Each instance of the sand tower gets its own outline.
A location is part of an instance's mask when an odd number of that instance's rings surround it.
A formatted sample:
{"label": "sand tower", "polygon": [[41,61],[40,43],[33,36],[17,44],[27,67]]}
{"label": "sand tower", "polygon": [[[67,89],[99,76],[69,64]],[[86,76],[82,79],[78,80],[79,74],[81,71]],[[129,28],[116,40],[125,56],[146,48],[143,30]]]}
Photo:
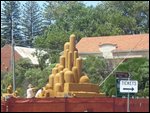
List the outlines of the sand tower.
{"label": "sand tower", "polygon": [[77,48],[75,46],[75,36],[73,33],[70,37],[70,40],[64,44],[64,48],[63,55],[61,55],[59,59],[59,63],[52,69],[52,74],[49,75],[49,81],[46,85],[42,94],[38,96],[41,97],[63,97],[68,96],[73,97],[71,96],[80,97],[93,97],[104,96],[104,94],[103,93],[99,93],[99,86],[91,83],[88,77],[85,73],[82,72],[82,58],[79,57]]}

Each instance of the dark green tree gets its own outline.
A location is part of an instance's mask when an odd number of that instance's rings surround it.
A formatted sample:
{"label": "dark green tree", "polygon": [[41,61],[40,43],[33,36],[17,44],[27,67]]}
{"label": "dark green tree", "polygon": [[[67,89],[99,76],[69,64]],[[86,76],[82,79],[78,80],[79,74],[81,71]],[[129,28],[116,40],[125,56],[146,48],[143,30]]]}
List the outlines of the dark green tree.
{"label": "dark green tree", "polygon": [[[52,69],[55,65],[56,64],[52,64],[46,67],[42,70],[36,66],[33,65],[29,59],[20,59],[20,60],[16,62],[15,69],[16,86],[16,90],[18,91],[20,96],[22,97],[26,97],[26,93],[27,87],[29,83],[33,84],[37,89],[42,87],[46,85],[48,81],[48,78],[51,73]],[[4,73],[6,72],[1,72],[2,76],[1,74],[1,89],[2,93],[6,92],[7,87],[8,85],[13,83],[13,79],[12,72]]]}
{"label": "dark green tree", "polygon": [[38,67],[42,70],[48,66],[48,65],[52,63],[49,61],[49,54],[46,52],[42,50],[38,49],[36,49],[35,53],[32,54],[36,56],[37,56],[39,64],[38,63]]}
{"label": "dark green tree", "polygon": [[111,74],[109,77],[104,83],[101,87],[102,91],[105,92],[106,95],[109,96],[116,95],[116,82],[115,84],[116,79],[114,74]]}
{"label": "dark green tree", "polygon": [[1,49],[7,42],[6,37],[5,39],[2,35],[1,38]]}
{"label": "dark green tree", "polygon": [[47,2],[43,5],[45,5],[44,14],[43,12],[45,19],[49,25],[56,21],[56,18],[59,18],[62,14],[63,11],[64,13],[64,9],[62,8],[60,10],[60,7],[62,7],[67,4],[69,1],[45,1]]}
{"label": "dark green tree", "polygon": [[68,33],[72,34],[72,33],[76,34],[78,42],[81,38],[82,37],[87,35],[89,30],[88,25],[89,24],[91,20],[90,18],[91,8],[87,8],[82,2],[76,1],[58,1],[56,2],[52,1],[48,1],[44,11],[45,18],[48,22],[49,20],[51,24],[48,25],[54,24],[61,30],[66,32],[64,33]]}
{"label": "dark green tree", "polygon": [[38,37],[35,42],[36,47],[43,49],[48,52],[49,55],[50,53],[50,59],[51,63],[55,63],[58,62],[59,57],[58,57],[60,52],[64,50],[63,49],[65,42],[69,40],[69,37],[73,32],[76,36],[76,38],[78,42],[81,38],[81,37],[85,36],[86,33],[88,33],[88,23],[90,22],[88,8],[86,8],[84,4],[80,2],[74,1],[69,1],[65,2],[61,1],[48,1],[46,5],[44,15],[45,13],[45,19],[50,23],[48,27],[45,31],[43,35]]}
{"label": "dark green tree", "polygon": [[[1,16],[1,35],[5,41],[5,43],[11,44],[12,30],[13,28],[13,36],[15,43],[19,43],[22,40],[20,32],[20,26],[19,28],[20,22],[20,2],[18,1],[3,1],[2,5]],[[1,41],[3,41],[2,39]]]}
{"label": "dark green tree", "polygon": [[102,2],[106,8],[107,8],[110,13],[115,11],[116,9],[118,12],[118,14],[121,14],[121,18],[115,17],[117,19],[110,18],[112,23],[117,25],[117,26],[123,30],[124,34],[134,34],[145,33],[149,32],[149,1],[105,1],[103,2]]}
{"label": "dark green tree", "polygon": [[[20,87],[25,86],[21,83],[24,81],[25,77],[24,75],[26,71],[30,68],[34,68],[33,67],[30,60],[28,59],[20,59],[20,60],[16,62],[15,69],[15,74],[16,88],[17,89]],[[9,84],[13,84],[13,77],[12,72],[3,73],[5,72],[1,73],[3,74],[1,81],[2,89],[3,87],[3,93],[5,91],[6,93],[6,89]],[[22,94],[22,91],[21,92]]]}
{"label": "dark green tree", "polygon": [[41,9],[36,1],[27,1],[23,6],[22,24],[22,26],[23,36],[26,43],[25,45],[28,46],[32,47],[33,46],[33,42],[35,37],[42,34],[43,32],[43,19]]}
{"label": "dark green tree", "polygon": [[103,81],[110,71],[109,66],[108,68],[108,64],[105,59],[101,58],[102,57],[89,56],[84,60],[83,61],[83,72],[85,72],[89,77],[91,82],[94,83],[98,84],[98,85]]}
{"label": "dark green tree", "polygon": [[[35,46],[38,50],[42,50],[46,51],[49,56],[49,58],[48,58],[51,63],[55,63],[58,62],[59,58],[60,51],[61,52],[63,51],[63,47],[65,46],[63,46],[68,39],[69,41],[69,33],[65,33],[64,31],[60,29],[55,25],[51,25],[48,29],[48,30],[45,31],[43,35],[36,38],[35,42]],[[40,57],[39,59],[41,59]]]}
{"label": "dark green tree", "polygon": [[[129,72],[131,76],[131,80],[137,80],[138,82],[138,93],[135,95],[140,96],[149,96],[148,91],[149,93],[149,88],[148,90],[149,84],[149,66],[148,59],[146,58],[132,58],[134,59],[129,59],[125,62],[124,62],[115,70],[118,71],[125,72]],[[114,90],[115,88],[116,87],[115,82],[115,76],[113,75],[111,75],[105,82],[102,87],[103,87],[103,91],[106,92],[107,95],[111,96],[112,94],[114,95],[116,94],[116,90]],[[115,91],[111,92],[109,91],[113,90]]]}

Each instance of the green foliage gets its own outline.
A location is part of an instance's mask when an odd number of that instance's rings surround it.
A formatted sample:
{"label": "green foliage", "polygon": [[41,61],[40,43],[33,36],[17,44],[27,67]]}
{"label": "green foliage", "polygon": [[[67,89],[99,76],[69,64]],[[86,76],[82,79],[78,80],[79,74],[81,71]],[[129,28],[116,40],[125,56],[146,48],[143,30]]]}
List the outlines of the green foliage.
{"label": "green foliage", "polygon": [[144,97],[149,96],[149,88],[145,88],[144,90],[144,94],[142,95],[146,96]]}
{"label": "green foliage", "polygon": [[18,60],[15,66],[15,71],[16,83],[16,87],[20,87],[22,83],[25,79],[25,76],[24,75],[27,70],[31,68],[33,68],[33,66],[30,60],[25,58],[23,59],[23,58],[19,60],[19,62]]}
{"label": "green foliage", "polygon": [[[22,84],[25,78],[24,74],[26,71],[27,70],[30,68],[34,68],[33,67],[30,60],[28,59],[21,59],[16,63],[15,68],[15,74],[16,88],[20,88],[21,90],[20,86],[21,88],[23,84]],[[13,76],[11,72],[7,73],[4,73],[3,78],[1,80],[2,92],[6,92],[6,89],[9,84],[13,84],[13,83],[12,79],[13,81]],[[20,93],[20,90],[19,92],[22,96],[22,89]]]}
{"label": "green foliage", "polygon": [[63,46],[66,41],[68,40],[69,36],[68,32],[67,35],[63,30],[59,29],[56,25],[52,25],[48,28],[47,32],[46,30],[43,36],[40,36],[35,39],[35,47],[36,47],[41,50],[44,49],[42,50],[46,51],[49,56],[49,59],[51,63],[55,63],[58,62],[59,58],[59,54],[63,49],[64,46]]}
{"label": "green foliage", "polygon": [[[129,72],[131,75],[131,80],[137,80],[138,82],[138,93],[135,94],[135,96],[149,96],[149,66],[148,59],[144,58],[132,58],[134,59],[129,59],[122,63],[116,70],[118,73],[118,71]],[[110,75],[110,77],[106,80],[102,86],[103,91],[109,96],[117,94],[116,93],[116,85],[115,83],[116,79],[114,75]]]}
{"label": "green foliage", "polygon": [[[36,47],[40,51],[44,50],[48,53],[44,55],[35,53],[38,57],[40,63],[39,67],[33,67],[29,61],[24,60],[18,62],[15,67],[16,85],[20,93],[25,96],[27,86],[30,82],[38,87],[42,87],[47,80],[48,76],[51,72],[52,67],[58,62],[59,58],[59,53],[63,51],[64,43],[69,40],[70,34],[74,33],[76,36],[78,41],[83,37],[97,36],[116,35],[128,34],[149,33],[149,1],[104,1],[95,7],[86,7],[82,2],[76,1],[45,1],[48,3],[44,9],[44,15],[45,19],[48,23],[45,24],[41,18],[40,12],[41,10],[36,2],[27,1],[23,9],[22,26],[23,35],[28,39],[27,46],[32,46]],[[3,1],[3,5],[1,19],[1,36],[4,36],[1,39],[1,47],[6,43],[10,43],[11,37],[11,27],[12,23],[11,18],[11,12],[13,12],[14,25],[14,36],[15,42],[19,42],[19,40],[22,40],[19,35],[19,22],[20,17],[19,8],[19,2],[15,1]],[[139,92],[136,94],[142,96],[142,95],[147,96],[149,92],[149,69],[149,62],[145,59],[130,59],[118,67],[117,71],[125,71],[130,72],[132,76],[131,78],[139,81]],[[92,83],[98,84],[104,80],[111,70],[108,67],[107,63],[104,59],[97,57],[88,57],[84,62],[83,70],[87,73]],[[115,88],[113,74],[106,81],[102,87],[106,94],[110,96],[115,93]],[[12,82],[12,73],[2,74],[1,87],[2,91],[5,91],[7,85]],[[47,58],[53,65],[48,66],[46,63]],[[43,26],[47,26],[42,36],[41,33]],[[33,36],[36,39],[32,43],[33,38]]]}
{"label": "green foliage", "polygon": [[6,39],[2,36],[1,37],[1,48],[7,43]]}
{"label": "green foliage", "polygon": [[[3,5],[2,3],[3,6],[1,12],[1,36],[3,36],[3,37],[7,43],[11,43],[11,36],[12,24],[13,26],[13,36],[15,40],[15,42],[18,42],[23,39],[21,39],[19,24],[20,26],[19,20],[20,22],[20,8],[19,10],[20,2],[18,1],[3,1]],[[12,19],[13,17],[13,21],[12,23]]]}
{"label": "green foliage", "polygon": [[[113,12],[114,10],[118,12],[118,14],[122,14],[118,17],[120,17],[119,19],[116,15],[116,21],[115,19],[113,20],[118,22],[116,23],[115,24],[112,20],[112,23],[117,25],[118,27],[122,29],[125,34],[135,34],[148,32],[149,26],[148,28],[149,22],[149,2],[147,1],[128,1],[130,2],[126,1],[105,1],[101,4],[105,4],[104,5],[109,11]],[[112,19],[114,18],[109,18]]]}
{"label": "green foliage", "polygon": [[[137,80],[142,82],[142,80],[144,83],[145,84],[146,82],[147,81],[143,81],[146,77],[146,80],[149,79],[149,72],[148,67],[149,69],[148,59],[144,58],[136,58],[132,59],[128,59],[128,61],[123,63],[123,64],[119,66],[117,70],[119,71],[123,70],[121,71],[125,71],[130,72],[131,76],[131,79]],[[139,83],[139,88],[141,88],[141,89],[145,87],[145,85],[140,84]]]}
{"label": "green foliage", "polygon": [[108,91],[108,95],[111,96],[116,94],[116,89],[117,88],[113,87],[109,89],[111,90]]}
{"label": "green foliage", "polygon": [[[99,4],[94,10],[93,8],[93,12],[91,14],[93,18],[91,18],[92,22],[90,27],[92,30],[91,36],[103,36],[114,35],[123,34],[123,30],[118,26],[118,21],[120,21],[122,17],[120,13],[119,14],[118,10],[113,10],[113,11],[108,8],[103,4]],[[92,29],[93,28],[95,29]]]}
{"label": "green foliage", "polygon": [[102,86],[102,91],[106,93],[107,96],[111,96],[116,94],[116,89],[115,85],[116,87],[115,82],[116,79],[114,75],[110,75],[110,77],[106,80]]}
{"label": "green foliage", "polygon": [[8,72],[5,72],[1,71],[1,80],[4,79],[4,78],[7,73]]}
{"label": "green foliage", "polygon": [[[90,17],[89,13],[90,9],[86,8],[84,4],[80,2],[76,1],[70,1],[64,2],[58,1],[56,2],[50,1],[49,0],[45,9],[45,16],[47,20],[51,20],[53,22],[49,22],[56,26],[66,34],[66,33],[68,34],[69,32],[69,35],[73,33],[77,35],[76,36],[79,38],[76,40],[80,40],[80,38],[84,36],[89,32],[87,30],[88,24],[90,21]],[[49,16],[50,15],[52,16]]]}
{"label": "green foliage", "polygon": [[48,1],[44,13],[47,20],[50,20],[49,24],[50,23],[51,23],[47,29],[42,36],[37,37],[35,41],[35,47],[42,49],[48,52],[49,55],[50,53],[50,58],[51,63],[55,63],[58,62],[59,57],[59,53],[63,51],[63,49],[65,42],[69,40],[69,38],[70,34],[74,33],[76,36],[78,41],[79,40],[85,35],[83,35],[83,31],[87,26],[83,25],[89,23],[85,21],[88,20],[83,15],[87,16],[87,10],[84,5],[79,2],[73,1],[61,2],[63,1]]}
{"label": "green foliage", "polygon": [[16,63],[16,68],[19,69],[19,68],[24,69],[32,68],[33,66],[33,65],[30,60],[31,59],[26,58],[23,58],[19,59]]}
{"label": "green foliage", "polygon": [[49,54],[44,51],[40,50],[41,49],[36,49],[35,53],[33,53],[33,56],[36,56],[38,58],[38,62],[39,62],[38,66],[42,71],[46,66],[47,68],[48,64],[52,63],[50,62],[49,61]]}
{"label": "green foliage", "polygon": [[42,14],[41,10],[37,2],[35,1],[27,1],[23,6],[23,10],[22,23],[22,27],[23,35],[26,40],[26,46],[31,46],[32,48],[33,44],[33,41],[35,36],[40,35],[41,35],[42,31],[43,31]]}
{"label": "green foliage", "polygon": [[149,13],[148,9],[149,9],[147,1],[129,1],[131,2],[123,1],[107,1],[103,2],[95,7],[86,7],[82,2],[76,1],[47,1],[46,5],[44,9],[44,16],[47,21],[48,21],[49,25],[42,36],[37,37],[34,44],[36,48],[37,47],[47,51],[51,56],[50,58],[52,63],[56,63],[58,58],[58,54],[63,50],[63,46],[66,41],[68,41],[69,36],[73,33],[75,34],[77,38],[76,40],[79,41],[82,37],[91,36],[98,36],[117,35],[128,34],[147,33],[149,28],[147,25],[148,25],[149,19]]}
{"label": "green foliage", "polygon": [[89,77],[91,82],[94,83],[98,84],[103,81],[106,76],[109,72],[110,70],[109,71],[107,63],[103,58],[92,56],[88,56],[83,62],[83,70]]}
{"label": "green foliage", "polygon": [[12,73],[5,73],[5,74],[2,80],[1,81],[1,90],[2,92],[6,92],[6,89],[9,84],[12,84]]}
{"label": "green foliage", "polygon": [[[45,86],[48,81],[49,75],[51,74],[52,68],[57,64],[52,64],[46,67],[42,70],[40,68],[36,68],[38,67],[32,65],[30,60],[28,59],[21,59],[16,63],[15,68],[16,88],[18,91],[20,96],[22,97],[26,97],[26,90],[29,83],[33,84],[36,88],[40,88],[44,86]],[[1,90],[2,92],[6,92],[6,89],[8,85],[13,83],[12,79],[13,81],[12,73],[5,73],[1,72],[2,76],[1,77]]]}
{"label": "green foliage", "polygon": [[[38,6],[37,2],[29,1],[24,4],[22,11],[22,16],[21,18],[22,24],[19,29],[20,15],[19,6],[19,2],[15,1],[4,1],[2,5],[3,5],[2,9],[1,22],[2,29],[1,30],[1,36],[5,36],[6,42],[2,39],[2,43],[10,43],[11,35],[11,23],[12,25],[11,16],[11,12],[14,12],[13,19],[14,17],[14,37],[17,44],[23,44],[19,40],[25,41],[28,43],[24,46],[37,46],[44,49],[49,47],[50,50],[54,51],[56,46],[60,52],[62,43],[64,44],[64,40],[68,39],[69,35],[73,33],[77,36],[77,42],[83,37],[90,36],[98,36],[130,34],[147,33],[149,32],[149,2],[147,1],[103,1],[95,7],[88,7],[81,1],[46,1],[44,9],[42,14],[42,9]],[[22,28],[23,36],[25,40],[21,39],[19,35],[20,28]],[[38,37],[38,41],[34,44],[33,37]],[[58,52],[51,52],[52,56],[56,57],[55,56]],[[43,30],[45,30],[45,33],[39,37]],[[46,39],[42,37],[50,37]],[[56,61],[55,57],[53,61]],[[58,42],[58,44],[55,43]]]}
{"label": "green foliage", "polygon": [[148,59],[144,58],[135,58],[133,59],[129,59],[127,60],[129,61],[125,62],[119,66],[117,70],[120,71],[126,71],[130,73],[131,74],[131,78],[132,80],[136,80],[138,81],[138,85],[139,93],[138,91],[137,95],[141,95],[142,94],[144,96],[143,92],[145,88],[147,88],[149,85],[149,66]]}

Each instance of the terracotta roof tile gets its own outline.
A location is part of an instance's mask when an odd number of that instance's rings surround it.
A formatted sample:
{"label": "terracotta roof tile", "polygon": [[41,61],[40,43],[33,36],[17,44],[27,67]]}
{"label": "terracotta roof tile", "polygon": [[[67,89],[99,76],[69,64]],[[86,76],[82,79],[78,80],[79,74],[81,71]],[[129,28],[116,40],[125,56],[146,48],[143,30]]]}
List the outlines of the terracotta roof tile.
{"label": "terracotta roof tile", "polygon": [[111,44],[116,44],[117,47],[115,51],[127,51],[134,50],[132,51],[144,50],[149,50],[149,34],[138,34],[134,35],[126,35],[110,36],[93,37],[86,37],[81,39],[76,46],[80,54],[81,53],[95,53],[100,52],[99,47],[100,45],[108,43]]}

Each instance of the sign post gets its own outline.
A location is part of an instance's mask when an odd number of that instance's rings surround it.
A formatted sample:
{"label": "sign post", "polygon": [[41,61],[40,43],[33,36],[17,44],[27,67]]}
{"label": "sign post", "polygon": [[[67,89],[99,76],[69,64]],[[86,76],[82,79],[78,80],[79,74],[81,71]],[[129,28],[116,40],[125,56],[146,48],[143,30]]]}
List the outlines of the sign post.
{"label": "sign post", "polygon": [[130,99],[129,94],[128,92],[127,104],[127,112],[130,112],[130,107],[129,104],[130,106],[130,101],[129,97]]}
{"label": "sign post", "polygon": [[128,93],[127,104],[127,112],[130,112],[130,106],[129,105],[130,101],[129,97],[130,99],[130,93],[137,93],[138,91],[138,81],[132,80],[131,81],[128,77],[128,80],[121,80],[120,83],[120,92],[123,93]]}
{"label": "sign post", "polygon": [[116,97],[122,97],[124,95],[128,96],[127,95],[126,93],[120,93],[120,80],[128,80],[129,76],[129,73],[127,72],[117,72],[115,73],[116,79]]}
{"label": "sign post", "polygon": [[[127,105],[127,112],[130,112],[130,99],[128,98],[130,98],[129,94],[131,93],[128,92]],[[130,78],[127,79],[130,80]],[[129,88],[128,89],[129,91]]]}

